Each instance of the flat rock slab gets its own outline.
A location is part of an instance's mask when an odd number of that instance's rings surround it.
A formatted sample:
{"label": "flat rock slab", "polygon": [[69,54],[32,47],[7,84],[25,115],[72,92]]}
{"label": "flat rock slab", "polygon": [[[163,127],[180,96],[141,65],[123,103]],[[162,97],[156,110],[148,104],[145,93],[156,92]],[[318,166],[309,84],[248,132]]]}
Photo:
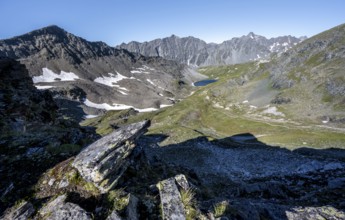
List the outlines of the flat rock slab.
{"label": "flat rock slab", "polygon": [[158,187],[159,189],[162,208],[162,212],[163,218],[165,220],[181,220],[186,219],[185,213],[180,194],[178,190],[177,186],[175,182],[175,178],[169,178],[158,183]]}
{"label": "flat rock slab", "polygon": [[132,152],[135,147],[134,141],[140,136],[146,132],[150,124],[149,120],[132,124],[122,127],[108,135],[98,140],[87,147],[83,151],[78,154],[71,166],[75,167],[86,181],[93,182],[97,188],[99,188],[102,192],[106,192],[116,185],[119,179],[127,168],[130,163],[130,157]]}

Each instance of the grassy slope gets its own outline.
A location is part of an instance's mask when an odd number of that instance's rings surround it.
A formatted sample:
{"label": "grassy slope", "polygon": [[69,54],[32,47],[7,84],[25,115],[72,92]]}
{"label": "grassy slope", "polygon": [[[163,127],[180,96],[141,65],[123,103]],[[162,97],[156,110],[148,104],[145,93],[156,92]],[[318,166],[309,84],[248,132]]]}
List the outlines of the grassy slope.
{"label": "grassy slope", "polygon": [[[246,96],[253,87],[267,77],[267,73],[263,71],[265,64],[249,63],[237,65],[205,68],[201,68],[200,72],[213,78],[218,78],[218,82],[200,88],[191,96],[171,107],[163,109],[157,112],[149,113],[144,113],[129,117],[125,123],[130,123],[146,119],[152,119],[152,125],[149,130],[149,134],[164,134],[169,137],[160,144],[164,145],[174,143],[178,143],[201,136],[205,136],[211,139],[222,139],[233,135],[245,133],[250,133],[256,136],[258,140],[270,145],[285,147],[291,149],[302,147],[327,148],[332,147],[345,148],[345,136],[343,131],[338,131],[325,128],[309,122],[298,121],[298,122],[285,118],[265,115],[262,114],[262,109],[252,109],[248,105],[242,103]],[[119,117],[120,112],[110,112],[102,119],[92,119],[84,122],[84,125],[89,125],[98,127],[98,131],[102,134],[108,133],[112,130],[109,126],[109,122]],[[245,79],[249,82],[241,85],[241,79]]]}
{"label": "grassy slope", "polygon": [[[307,118],[314,123],[318,121],[324,116],[333,116],[336,118],[345,118],[345,100],[340,91],[344,89],[345,77],[344,71],[345,65],[344,58],[345,30],[345,25],[341,25],[321,33],[304,41],[287,52],[286,56],[282,56],[275,61],[281,64],[282,73],[287,75],[287,77],[295,82],[293,87],[282,91],[281,95],[285,97],[293,98],[294,102],[282,111],[298,120],[303,120]],[[338,92],[335,88],[332,95],[327,87],[331,83],[338,88]]]}

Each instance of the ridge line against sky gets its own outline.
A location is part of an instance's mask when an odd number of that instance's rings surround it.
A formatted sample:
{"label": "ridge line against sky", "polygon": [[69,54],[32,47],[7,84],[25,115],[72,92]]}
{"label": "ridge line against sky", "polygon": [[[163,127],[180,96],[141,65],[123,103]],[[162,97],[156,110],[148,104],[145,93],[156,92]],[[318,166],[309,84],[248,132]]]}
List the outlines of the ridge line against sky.
{"label": "ridge line against sky", "polygon": [[220,43],[231,38],[246,35],[250,32],[270,38],[286,35],[290,35],[298,37],[303,36],[309,37],[338,25],[345,23],[345,14],[343,10],[345,6],[345,0],[292,0],[288,1],[272,0],[263,0],[259,1],[251,0],[153,0],[105,0],[101,1],[85,0],[61,0],[57,1],[45,0],[24,1],[20,0],[0,0],[1,11],[0,16],[0,39],[5,39],[24,34],[33,30],[52,25],[56,25],[71,33],[91,41],[103,41],[112,46],[118,45],[124,42],[137,41],[142,42],[167,37],[173,34],[182,37],[193,36],[208,42]]}

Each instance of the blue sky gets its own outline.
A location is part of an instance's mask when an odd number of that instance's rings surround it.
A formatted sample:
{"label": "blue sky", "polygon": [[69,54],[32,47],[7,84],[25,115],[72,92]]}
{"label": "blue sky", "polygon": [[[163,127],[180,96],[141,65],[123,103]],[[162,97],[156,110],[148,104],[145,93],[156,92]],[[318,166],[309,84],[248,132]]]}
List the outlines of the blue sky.
{"label": "blue sky", "polygon": [[345,0],[263,0],[259,1],[249,0],[29,0],[0,0],[0,40],[23,34],[32,30],[54,24],[59,26],[72,33],[91,41],[103,41],[112,46],[133,40],[140,41],[146,41],[169,36],[173,34],[181,37],[194,36],[209,42],[219,42],[247,34],[251,31],[257,34],[269,37],[288,35],[300,36],[304,35],[311,36],[345,22]]}

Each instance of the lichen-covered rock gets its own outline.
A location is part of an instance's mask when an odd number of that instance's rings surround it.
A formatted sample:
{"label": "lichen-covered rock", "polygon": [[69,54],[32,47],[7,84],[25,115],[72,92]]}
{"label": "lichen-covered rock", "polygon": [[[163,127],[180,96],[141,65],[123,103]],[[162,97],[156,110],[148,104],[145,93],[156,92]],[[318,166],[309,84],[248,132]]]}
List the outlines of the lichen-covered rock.
{"label": "lichen-covered rock", "polygon": [[60,220],[64,219],[73,220],[90,220],[92,219],[90,213],[86,212],[86,211],[76,204],[68,202],[66,204],[65,199],[66,201],[66,195],[62,195],[50,202],[39,211],[40,215],[44,218],[47,218],[53,220]]}
{"label": "lichen-covered rock", "polygon": [[179,186],[185,190],[188,190],[190,187],[190,185],[185,175],[181,174],[177,175],[176,174],[175,179],[176,181]]}
{"label": "lichen-covered rock", "polygon": [[160,194],[161,203],[162,211],[162,215],[164,220],[179,220],[186,219],[185,213],[180,193],[179,192],[174,178],[169,178],[158,183],[158,186]]}
{"label": "lichen-covered rock", "polygon": [[39,210],[40,215],[43,216],[48,215],[57,207],[61,206],[64,202],[66,199],[66,195],[61,195],[59,196],[53,200],[47,203],[44,207]]}
{"label": "lichen-covered rock", "polygon": [[73,220],[90,220],[92,219],[91,215],[79,206],[75,204],[71,203],[65,203],[57,209],[54,210],[49,217],[49,219],[54,220],[60,220],[64,219]]}
{"label": "lichen-covered rock", "polygon": [[329,206],[325,206],[321,207],[313,207],[295,208],[286,212],[286,216],[288,220],[296,220],[303,219],[307,220],[322,219],[332,219],[336,220],[345,219],[345,213],[333,207]]}
{"label": "lichen-covered rock", "polygon": [[143,121],[138,123],[127,125],[100,139],[87,147],[77,156],[72,165],[76,168],[85,180],[92,182],[104,193],[114,187],[130,163],[130,157],[132,152],[135,147],[134,140],[147,131],[148,126],[150,125],[150,121]]}

